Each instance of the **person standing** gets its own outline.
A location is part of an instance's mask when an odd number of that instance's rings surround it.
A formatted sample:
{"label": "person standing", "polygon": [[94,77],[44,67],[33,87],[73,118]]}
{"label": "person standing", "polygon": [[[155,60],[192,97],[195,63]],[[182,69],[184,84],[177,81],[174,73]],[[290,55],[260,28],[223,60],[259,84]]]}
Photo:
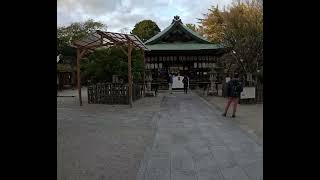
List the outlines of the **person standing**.
{"label": "person standing", "polygon": [[172,88],[173,78],[171,73],[170,72],[168,79],[169,89],[171,95],[172,93]]}
{"label": "person standing", "polygon": [[243,86],[241,81],[239,79],[239,74],[235,74],[233,79],[230,80],[227,85],[227,91],[228,101],[226,106],[225,111],[223,114],[223,116],[226,116],[230,105],[233,101],[233,112],[232,117],[234,118],[236,114],[236,111],[238,102],[240,95],[243,90]]}
{"label": "person standing", "polygon": [[185,75],[182,81],[184,85],[184,93],[187,94],[189,84],[189,80],[187,75]]}

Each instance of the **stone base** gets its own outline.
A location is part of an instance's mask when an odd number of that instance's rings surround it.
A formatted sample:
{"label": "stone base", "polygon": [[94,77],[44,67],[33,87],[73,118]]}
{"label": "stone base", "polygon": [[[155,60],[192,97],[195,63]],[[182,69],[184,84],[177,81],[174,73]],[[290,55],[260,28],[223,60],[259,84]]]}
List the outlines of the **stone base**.
{"label": "stone base", "polygon": [[154,97],[154,95],[155,97],[154,92],[150,91],[146,91],[148,92],[145,92],[145,97]]}
{"label": "stone base", "polygon": [[217,93],[219,92],[215,91],[210,90],[212,91],[209,90],[207,95],[210,96],[214,96],[219,94]]}

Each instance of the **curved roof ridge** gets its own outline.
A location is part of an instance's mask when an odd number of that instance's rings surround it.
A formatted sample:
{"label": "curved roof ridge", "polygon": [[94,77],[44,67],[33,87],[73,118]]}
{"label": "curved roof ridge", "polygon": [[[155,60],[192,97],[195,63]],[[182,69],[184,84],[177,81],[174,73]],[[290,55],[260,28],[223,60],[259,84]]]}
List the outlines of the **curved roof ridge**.
{"label": "curved roof ridge", "polygon": [[167,31],[171,29],[171,27],[175,24],[173,23],[171,24],[169,24],[171,25],[167,27],[163,30],[154,36],[149,39],[145,42],[144,43],[146,44],[151,42],[157,39],[167,32]]}
{"label": "curved roof ridge", "polygon": [[180,19],[174,19],[172,23],[162,31],[157,34],[146,41],[144,42],[147,46],[147,44],[151,45],[151,43],[157,40],[169,32],[174,26],[179,25],[181,26],[183,30],[188,33],[196,39],[203,43],[209,44],[213,44],[212,43],[208,41],[208,40],[197,33],[190,29],[182,23]]}

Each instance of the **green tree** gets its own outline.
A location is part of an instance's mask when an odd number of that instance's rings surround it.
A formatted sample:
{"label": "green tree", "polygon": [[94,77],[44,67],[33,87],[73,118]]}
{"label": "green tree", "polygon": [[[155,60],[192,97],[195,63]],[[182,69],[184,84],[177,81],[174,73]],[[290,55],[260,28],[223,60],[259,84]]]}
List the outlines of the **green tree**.
{"label": "green tree", "polygon": [[[128,71],[127,56],[122,52],[120,48],[116,47],[112,47],[107,49],[106,48],[98,49],[89,55],[87,59],[86,58],[82,65],[83,77],[81,78],[90,80],[95,83],[96,82],[112,82],[112,75],[117,75],[127,83],[127,79]],[[132,52],[132,73],[134,82],[138,82],[138,81],[142,80],[142,73],[144,68],[143,65],[143,58],[141,52],[142,51],[134,50]]]}
{"label": "green tree", "polygon": [[201,27],[205,35],[210,41],[224,44],[226,46],[232,50],[228,56],[223,56],[227,59],[221,58],[228,62],[232,58],[235,65],[244,73],[256,73],[263,65],[263,21],[262,0],[248,0],[244,2],[239,0],[234,2],[226,11],[220,11],[217,7],[209,9],[210,12],[202,19],[200,19]]}
{"label": "green tree", "polygon": [[192,31],[197,32],[198,30],[195,24],[188,23],[190,24],[185,24],[185,26],[192,30]]}
{"label": "green tree", "polygon": [[[68,46],[69,46],[75,41],[80,39],[86,35],[97,30],[106,30],[107,26],[100,22],[93,21],[92,19],[91,19],[84,22],[77,22],[73,23],[68,26],[64,26],[60,27],[57,28],[57,53],[60,54],[64,52]],[[69,52],[68,49],[67,52]]]}
{"label": "green tree", "polygon": [[150,20],[144,20],[140,22],[136,23],[131,33],[132,34],[136,35],[144,42],[146,41],[155,35],[160,32],[160,28],[158,26],[154,21]]}
{"label": "green tree", "polygon": [[225,30],[225,25],[223,15],[223,13],[219,10],[218,6],[214,7],[213,5],[209,10],[209,13],[205,14],[203,19],[197,19],[200,20],[200,24],[199,28],[200,34],[204,35],[209,41],[216,43],[222,43],[224,39],[223,35]]}

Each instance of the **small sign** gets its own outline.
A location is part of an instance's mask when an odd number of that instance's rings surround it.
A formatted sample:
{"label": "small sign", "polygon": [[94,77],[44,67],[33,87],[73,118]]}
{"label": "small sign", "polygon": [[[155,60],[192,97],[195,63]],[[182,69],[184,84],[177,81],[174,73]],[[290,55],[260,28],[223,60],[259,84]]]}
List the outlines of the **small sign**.
{"label": "small sign", "polygon": [[242,91],[240,99],[250,99],[255,98],[255,87],[244,87],[243,89],[243,93]]}

